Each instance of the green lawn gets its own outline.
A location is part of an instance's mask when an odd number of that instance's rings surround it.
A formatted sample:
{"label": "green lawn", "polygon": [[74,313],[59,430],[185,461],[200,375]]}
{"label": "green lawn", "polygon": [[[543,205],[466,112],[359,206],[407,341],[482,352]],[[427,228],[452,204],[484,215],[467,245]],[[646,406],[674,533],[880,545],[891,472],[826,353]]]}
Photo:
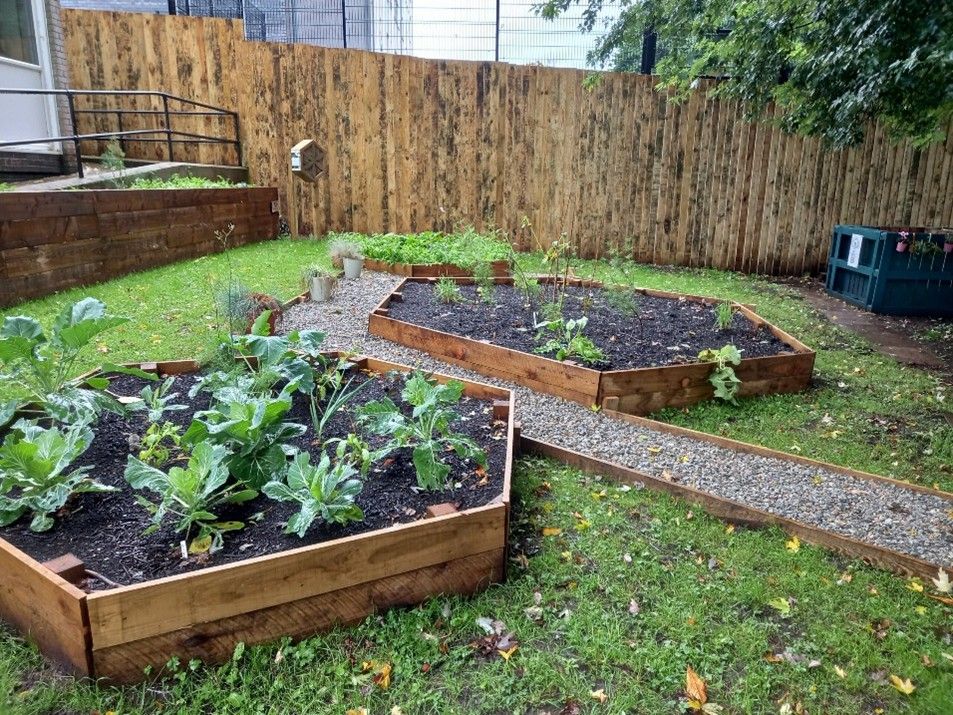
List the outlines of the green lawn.
{"label": "green lawn", "polygon": [[[0,710],[11,715],[73,713],[341,714],[364,706],[369,713],[671,713],[683,712],[685,672],[689,665],[708,683],[709,701],[724,706],[726,713],[849,713],[902,712],[942,715],[953,697],[951,610],[914,589],[915,584],[805,545],[791,551],[782,532],[735,530],[670,498],[638,490],[627,491],[551,462],[526,459],[516,471],[510,581],[472,599],[437,598],[419,607],[369,618],[361,626],[310,639],[298,645],[278,644],[246,649],[221,668],[182,663],[178,672],[160,685],[111,690],[54,676],[32,649],[9,637],[0,637]],[[518,647],[505,660],[477,623],[478,618],[500,619]],[[384,691],[361,666],[369,660],[392,667],[389,688]],[[911,679],[916,690],[907,697],[890,686],[890,675]],[[543,530],[561,529],[559,534],[542,536]],[[601,705],[591,693],[608,697]]]}
{"label": "green lawn", "polygon": [[[104,713],[340,713],[365,706],[371,714],[402,713],[683,712],[685,667],[692,666],[708,683],[710,700],[731,713],[946,713],[953,696],[953,621],[950,608],[930,599],[932,584],[916,584],[805,545],[792,551],[779,530],[729,532],[724,524],[669,498],[641,491],[623,491],[553,463],[524,460],[516,473],[510,581],[471,600],[437,599],[419,607],[368,619],[361,627],[314,638],[301,644],[250,648],[223,668],[181,663],[179,672],[158,686],[121,689],[99,688],[55,675],[31,648],[11,636],[0,636],[0,714]],[[952,490],[953,439],[942,385],[926,372],[900,366],[817,315],[788,288],[731,273],[590,263],[576,272],[650,287],[720,296],[756,304],[759,313],[818,350],[816,385],[805,394],[744,400],[739,408],[711,403],[657,415],[671,422]],[[217,324],[214,296],[231,274],[253,289],[288,298],[298,292],[300,267],[327,260],[322,242],[281,240],[251,246],[30,302],[4,312],[33,314],[48,324],[63,305],[90,294],[133,321],[107,334],[80,369],[102,360],[169,359],[203,354]],[[502,619],[519,644],[507,660],[492,650],[483,656],[471,645],[483,635],[476,618]],[[389,690],[375,686],[360,664],[372,660],[393,666]],[[889,684],[890,674],[912,679],[917,689],[907,697]],[[561,528],[559,535],[541,537],[543,528]],[[531,254],[520,259],[532,268],[540,258]]]}

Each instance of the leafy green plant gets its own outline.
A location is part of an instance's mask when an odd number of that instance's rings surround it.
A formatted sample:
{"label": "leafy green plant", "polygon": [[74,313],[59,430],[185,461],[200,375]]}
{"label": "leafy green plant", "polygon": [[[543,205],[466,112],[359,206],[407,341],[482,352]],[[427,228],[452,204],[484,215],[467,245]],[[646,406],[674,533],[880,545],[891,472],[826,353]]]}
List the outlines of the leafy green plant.
{"label": "leafy green plant", "polygon": [[477,293],[484,302],[489,303],[493,303],[495,299],[496,287],[491,263],[486,261],[480,261],[475,264],[473,268],[473,276]]}
{"label": "leafy green plant", "polygon": [[93,433],[86,423],[75,424],[62,429],[58,426],[44,428],[32,421],[18,420],[0,447],[0,526],[9,525],[28,512],[33,515],[30,525],[30,530],[40,532],[49,530],[54,524],[53,514],[61,510],[72,495],[80,493],[99,493],[115,491],[114,487],[106,486],[88,477],[90,467],[85,466],[67,471],[68,466],[80,457],[93,441]]}
{"label": "leafy green plant", "polygon": [[[104,392],[109,387],[109,380],[101,376],[87,379],[82,386],[71,381],[75,365],[85,348],[99,334],[128,322],[129,318],[107,315],[104,303],[92,298],[86,298],[70,306],[65,307],[54,321],[48,336],[38,321],[28,316],[7,316],[0,330],[0,381],[23,394],[25,398],[0,404],[0,426],[7,423],[16,411],[37,412],[29,403],[35,403],[43,413],[61,422],[89,421],[104,408],[121,413],[122,409],[117,401]],[[101,371],[127,373],[154,380],[157,376],[135,369],[106,363]]]}
{"label": "leafy green plant", "polygon": [[608,285],[603,289],[602,296],[605,303],[612,308],[628,318],[639,314],[638,293],[631,286],[621,285],[616,285]]}
{"label": "leafy green plant", "polygon": [[403,414],[399,406],[388,397],[381,400],[367,403],[358,412],[358,419],[371,433],[388,437],[387,451],[410,446],[418,484],[422,489],[438,489],[443,488],[451,468],[439,456],[451,448],[461,459],[472,459],[485,468],[487,455],[467,436],[453,432],[450,426],[460,417],[453,408],[459,401],[463,393],[463,383],[453,380],[443,384],[429,380],[419,371],[415,371],[406,381],[400,398],[413,409],[410,416]]}
{"label": "leafy green plant", "polygon": [[263,491],[269,498],[279,501],[300,503],[300,510],[287,521],[285,533],[295,533],[302,539],[316,518],[320,518],[327,523],[342,524],[363,519],[363,512],[354,502],[363,487],[362,481],[354,478],[358,471],[350,464],[341,460],[333,464],[327,454],[323,452],[317,465],[311,465],[309,453],[298,452],[289,465],[283,480],[272,480],[264,485]]}
{"label": "leafy green plant", "polygon": [[316,330],[293,331],[283,336],[270,335],[269,314],[265,311],[255,319],[251,334],[222,336],[218,352],[225,357],[224,363],[231,359],[232,365],[226,369],[209,372],[197,381],[189,393],[193,397],[200,391],[216,392],[226,388],[237,388],[261,395],[271,394],[273,387],[282,380],[289,382],[294,381],[299,392],[311,395],[318,387],[317,379],[324,376],[323,371],[316,374],[315,367],[325,370],[331,361],[320,353],[326,334]]}
{"label": "leafy green plant", "polygon": [[111,182],[115,188],[123,188],[125,181],[124,175],[125,165],[125,153],[122,147],[120,140],[114,136],[109,139],[106,144],[104,150],[100,155],[100,161],[104,169],[113,172],[118,172],[118,176],[112,179]]}
{"label": "leafy green plant", "polygon": [[335,438],[327,441],[326,445],[336,444],[335,454],[338,460],[351,464],[359,472],[362,477],[366,477],[374,464],[387,455],[390,450],[386,447],[375,450],[371,448],[370,444],[355,433],[350,433],[344,438]]}
{"label": "leafy green plant", "polygon": [[174,174],[170,177],[139,177],[129,183],[129,188],[142,189],[193,189],[216,188],[236,188],[250,186],[245,182],[233,182],[220,176],[215,178],[211,178],[187,175]]}
{"label": "leafy green plant", "polygon": [[553,354],[556,359],[561,361],[572,358],[577,358],[586,363],[595,364],[604,360],[604,353],[583,333],[588,323],[588,318],[584,316],[576,319],[547,321],[536,323],[535,328],[540,331],[537,335],[537,340],[542,340],[546,333],[554,334],[544,344],[533,351],[539,354]]}
{"label": "leafy green plant", "polygon": [[736,397],[741,381],[737,376],[732,366],[740,364],[741,358],[741,352],[733,345],[728,344],[719,349],[704,349],[698,355],[698,359],[702,362],[714,362],[715,366],[708,379],[714,388],[716,398],[721,399],[732,404],[737,404]]}
{"label": "leafy green plant", "polygon": [[370,236],[355,234],[329,234],[330,241],[342,236],[360,242],[362,253],[368,258],[393,263],[432,264],[452,264],[470,270],[477,262],[509,259],[511,252],[510,244],[497,232],[479,232],[471,227],[462,227],[451,233],[425,232],[414,234],[377,234]]}
{"label": "leafy green plant", "polygon": [[191,424],[182,437],[182,445],[196,445],[207,441],[227,448],[226,466],[233,476],[251,489],[260,489],[262,485],[285,468],[286,456],[292,449],[285,443],[306,432],[306,426],[283,420],[292,407],[291,395],[297,388],[296,380],[288,383],[277,397],[250,395],[235,387],[226,387],[215,393],[215,400],[212,409],[196,413]]}
{"label": "leafy green plant", "polygon": [[149,465],[133,456],[128,455],[125,478],[135,490],[147,489],[159,495],[159,502],[153,502],[137,494],[137,501],[152,514],[152,524],[144,533],[151,533],[159,529],[167,514],[177,518],[176,531],[184,534],[183,538],[188,542],[194,530],[197,534],[189,543],[190,553],[213,552],[223,547],[223,533],[244,528],[241,521],[220,521],[213,511],[225,505],[246,502],[259,496],[254,489],[244,488],[229,481],[229,471],[226,465],[227,449],[203,440],[194,445],[186,467],[173,466],[167,473]]}
{"label": "leafy green plant", "polygon": [[353,379],[346,382],[338,378],[328,394],[324,410],[320,409],[321,398],[313,394],[309,406],[315,439],[319,444],[323,438],[324,431],[331,420],[349,402],[370,383],[362,383],[350,389]]}
{"label": "leafy green plant", "polygon": [[522,295],[527,305],[531,305],[535,301],[539,299],[542,293],[542,286],[537,278],[529,275],[524,271],[514,269],[514,287],[517,292]]}
{"label": "leafy green plant", "polygon": [[151,423],[159,422],[166,412],[181,411],[188,409],[185,405],[172,403],[179,393],[170,392],[175,381],[175,377],[169,376],[154,388],[151,384],[143,387],[140,393],[141,400],[130,405],[131,410],[143,410],[147,412],[147,418]]}
{"label": "leafy green plant", "polygon": [[169,460],[171,452],[169,442],[174,447],[179,447],[181,439],[181,429],[173,423],[164,421],[161,425],[156,421],[151,423],[140,441],[139,459],[152,466],[160,466]]}
{"label": "leafy green plant", "polygon": [[715,327],[720,331],[725,331],[730,328],[733,320],[735,311],[734,304],[729,300],[725,300],[717,303],[714,310],[715,316]]}
{"label": "leafy green plant", "polygon": [[454,279],[446,276],[440,278],[436,283],[434,287],[435,294],[440,302],[450,304],[462,302],[464,300],[459,287]]}

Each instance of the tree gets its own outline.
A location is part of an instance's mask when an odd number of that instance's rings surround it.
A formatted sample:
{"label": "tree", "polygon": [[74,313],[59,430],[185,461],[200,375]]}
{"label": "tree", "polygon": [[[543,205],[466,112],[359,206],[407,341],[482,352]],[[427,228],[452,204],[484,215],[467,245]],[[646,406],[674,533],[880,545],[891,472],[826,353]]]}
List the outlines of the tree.
{"label": "tree", "polygon": [[[660,88],[675,88],[677,98],[684,98],[701,77],[719,77],[711,94],[743,100],[750,118],[764,118],[772,103],[780,109],[780,125],[787,130],[823,137],[837,147],[861,143],[871,120],[880,120],[894,138],[908,137],[919,147],[943,139],[953,112],[953,0],[623,0],[619,17],[607,20],[606,31],[590,54],[591,63],[620,70],[635,69],[644,33],[654,31],[665,54],[656,66]],[[591,33],[605,13],[604,0],[545,0],[537,9],[545,17],[555,17],[572,5],[585,5],[581,30]]]}

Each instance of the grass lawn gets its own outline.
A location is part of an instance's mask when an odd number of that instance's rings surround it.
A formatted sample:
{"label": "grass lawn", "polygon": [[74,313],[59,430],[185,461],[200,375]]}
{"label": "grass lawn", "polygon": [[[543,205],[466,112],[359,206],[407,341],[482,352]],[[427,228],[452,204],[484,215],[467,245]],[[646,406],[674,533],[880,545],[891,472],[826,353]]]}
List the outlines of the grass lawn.
{"label": "grass lawn", "polygon": [[[643,491],[625,491],[549,462],[522,461],[515,477],[511,580],[471,600],[441,599],[298,644],[243,649],[230,664],[215,668],[182,662],[173,678],[144,688],[102,689],[52,674],[35,651],[9,635],[0,635],[0,714],[109,713],[170,713],[342,713],[365,706],[369,713],[656,713],[684,711],[685,670],[689,665],[708,682],[709,699],[731,713],[948,713],[953,694],[953,621],[950,608],[928,598],[933,585],[908,581],[802,544],[796,551],[779,530],[732,530],[675,500]],[[953,435],[943,385],[928,373],[901,366],[817,315],[788,289],[763,280],[712,270],[663,269],[590,263],[576,272],[663,289],[721,296],[755,304],[759,313],[819,351],[815,386],[804,394],[744,400],[739,408],[711,403],[656,415],[668,421],[825,460],[953,490]],[[288,298],[298,292],[300,267],[327,261],[323,242],[279,240],[162,268],[16,306],[3,314],[31,314],[48,324],[63,305],[90,294],[133,321],[107,334],[79,370],[103,360],[167,359],[202,355],[219,322],[213,299],[230,273],[250,288]],[[477,623],[478,617],[501,620],[518,645],[504,659]],[[366,660],[393,667],[386,691],[361,666]],[[906,696],[890,685],[890,675],[911,678],[917,690]],[[539,263],[538,255],[520,258],[530,267]]]}
{"label": "grass lawn", "polygon": [[[781,531],[733,529],[670,498],[638,490],[626,490],[548,461],[524,460],[516,471],[510,579],[471,600],[438,598],[416,608],[369,618],[358,628],[340,631],[301,642],[240,649],[232,662],[217,668],[182,662],[175,676],[157,685],[112,690],[55,677],[31,649],[11,637],[0,637],[0,710],[11,715],[47,713],[306,713],[345,713],[363,707],[370,713],[684,713],[685,672],[689,665],[707,682],[709,701],[724,706],[726,713],[854,713],[903,712],[942,715],[953,698],[953,653],[950,609],[931,599],[912,583],[803,544],[793,551]],[[503,634],[513,634],[504,658],[476,619],[501,620]],[[890,675],[911,679],[916,691],[904,696],[890,684]],[[391,667],[388,689],[373,682],[374,671]],[[369,673],[361,665],[375,661]]]}

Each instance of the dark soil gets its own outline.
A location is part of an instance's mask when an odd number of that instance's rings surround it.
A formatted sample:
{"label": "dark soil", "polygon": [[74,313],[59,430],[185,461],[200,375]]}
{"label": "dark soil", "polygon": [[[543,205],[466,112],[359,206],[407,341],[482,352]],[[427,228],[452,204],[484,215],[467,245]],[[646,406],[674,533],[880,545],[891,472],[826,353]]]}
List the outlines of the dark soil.
{"label": "dark soil", "polygon": [[[739,313],[735,313],[730,327],[723,331],[717,329],[714,306],[690,300],[664,298],[635,294],[637,314],[626,315],[606,300],[606,291],[600,288],[569,287],[562,315],[567,319],[589,316],[584,333],[604,353],[605,361],[590,366],[604,370],[619,370],[696,362],[699,351],[731,344],[741,350],[744,358],[766,356],[793,352],[792,348]],[[534,352],[552,333],[537,342],[534,327],[534,312],[540,322],[539,301],[529,305],[522,294],[509,285],[497,285],[492,303],[479,299],[474,286],[460,286],[463,302],[452,304],[442,303],[436,297],[432,283],[409,282],[403,286],[403,301],[393,301],[389,306],[389,315],[395,319],[529,353]]]}
{"label": "dark soil", "polygon": [[[397,451],[373,467],[356,502],[364,512],[364,520],[343,526],[316,521],[303,539],[282,533],[286,520],[297,511],[295,503],[274,501],[262,495],[248,503],[220,510],[216,515],[223,520],[241,520],[247,524],[243,530],[225,534],[224,548],[216,553],[181,559],[180,543],[182,535],[174,531],[171,516],[158,532],[143,537],[142,533],[151,524],[151,515],[135,501],[136,494],[123,477],[128,453],[138,453],[138,439],[149,426],[144,412],[133,412],[124,418],[107,412],[98,420],[93,443],[75,465],[93,465],[91,476],[102,483],[118,487],[120,491],[103,494],[84,494],[73,498],[50,531],[38,534],[30,531],[28,516],[0,530],[2,537],[40,562],[71,552],[84,561],[88,568],[124,585],[295,548],[420,519],[430,505],[449,502],[462,509],[488,504],[502,492],[507,438],[502,423],[492,424],[492,401],[463,397],[456,409],[461,418],[455,422],[454,430],[469,435],[487,452],[488,464],[485,483],[473,463],[465,463],[450,451],[444,458],[451,467],[452,489],[438,491],[415,491],[417,484],[409,448]],[[357,397],[333,418],[324,435],[326,439],[359,432],[354,423],[354,410],[364,403],[390,395],[398,405],[404,377],[355,373],[354,384],[367,383]],[[187,394],[196,377],[184,374],[175,380],[176,403],[189,405],[188,410],[165,413],[164,418],[186,428],[194,412],[208,407],[208,394],[200,393],[192,400]],[[312,454],[312,465],[317,463],[320,450],[313,441],[307,398],[296,393],[293,408],[285,420],[307,425],[309,430],[291,444]],[[146,381],[125,376],[114,379],[110,389],[118,395],[137,395]],[[367,440],[376,447],[387,440],[370,435]],[[154,492],[141,492],[150,501],[158,501]],[[164,468],[174,465],[174,457]]]}

